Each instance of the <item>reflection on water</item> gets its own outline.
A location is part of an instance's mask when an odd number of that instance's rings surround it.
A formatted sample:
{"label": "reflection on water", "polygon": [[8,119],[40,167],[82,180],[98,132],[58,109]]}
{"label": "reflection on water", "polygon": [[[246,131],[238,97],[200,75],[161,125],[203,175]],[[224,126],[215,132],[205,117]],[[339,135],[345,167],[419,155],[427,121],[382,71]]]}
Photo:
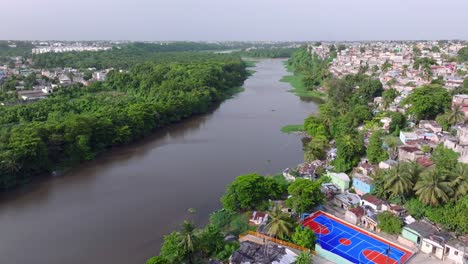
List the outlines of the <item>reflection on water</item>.
{"label": "reflection on water", "polygon": [[[228,183],[238,175],[251,172],[274,173],[302,161],[301,141],[296,135],[280,133],[280,128],[285,125],[301,123],[307,115],[316,111],[316,104],[303,101],[288,91],[292,87],[278,81],[286,73],[281,60],[264,60],[257,64],[254,75],[245,82],[245,91],[224,102],[209,114],[195,117],[162,130],[136,144],[111,150],[93,161],[85,162],[62,176],[50,178],[0,197],[0,263],[43,263],[52,264],[75,263],[143,263],[146,258],[157,253],[163,236],[174,229],[185,219],[190,218],[200,225],[206,223],[209,213],[220,207],[219,199]],[[191,216],[186,210],[192,207],[199,212]]]}

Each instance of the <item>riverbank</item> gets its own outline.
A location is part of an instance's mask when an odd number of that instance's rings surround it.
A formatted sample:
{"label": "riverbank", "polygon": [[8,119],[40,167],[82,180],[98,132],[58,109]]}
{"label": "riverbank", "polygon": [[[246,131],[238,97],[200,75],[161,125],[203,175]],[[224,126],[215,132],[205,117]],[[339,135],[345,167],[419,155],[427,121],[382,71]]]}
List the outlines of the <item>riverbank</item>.
{"label": "riverbank", "polygon": [[307,90],[302,81],[304,77],[304,75],[300,73],[295,73],[291,67],[285,61],[284,66],[290,74],[283,77],[282,77],[280,81],[289,83],[293,88],[293,89],[289,91],[291,92],[302,98],[307,99],[313,100],[315,102],[320,104],[326,101],[326,94],[318,91],[315,91]]}
{"label": "riverbank", "polygon": [[[288,84],[277,81],[286,74],[281,60],[268,59],[257,63],[255,68],[256,72],[244,82],[245,89],[206,114],[200,114],[163,128],[143,139],[134,143],[112,149],[93,160],[84,162],[64,174],[27,187],[23,191],[3,197],[0,202],[0,217],[2,224],[2,236],[0,240],[0,263],[38,263],[59,264],[69,262],[91,263],[110,262],[114,264],[143,263],[151,256],[158,254],[164,236],[177,229],[186,218],[201,226],[208,223],[209,214],[221,207],[219,199],[227,186],[238,175],[253,171],[263,175],[271,175],[303,160],[302,144],[297,135],[281,133],[280,128],[287,124],[299,124],[310,114],[317,110],[316,104],[302,100],[286,90],[292,89]],[[187,208],[197,208],[197,214],[188,213]],[[29,254],[24,254],[26,248]]]}

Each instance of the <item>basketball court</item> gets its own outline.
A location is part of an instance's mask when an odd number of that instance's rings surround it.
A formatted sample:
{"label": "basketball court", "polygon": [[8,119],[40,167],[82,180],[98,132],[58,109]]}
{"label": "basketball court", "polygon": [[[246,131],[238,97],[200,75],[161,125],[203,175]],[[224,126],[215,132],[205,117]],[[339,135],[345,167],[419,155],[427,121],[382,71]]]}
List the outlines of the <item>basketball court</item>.
{"label": "basketball court", "polygon": [[391,242],[378,237],[364,230],[354,226],[342,220],[320,211],[304,219],[303,226],[311,228],[317,235],[317,242],[323,249],[333,253],[353,263],[372,264],[404,264],[412,256],[411,252]]}

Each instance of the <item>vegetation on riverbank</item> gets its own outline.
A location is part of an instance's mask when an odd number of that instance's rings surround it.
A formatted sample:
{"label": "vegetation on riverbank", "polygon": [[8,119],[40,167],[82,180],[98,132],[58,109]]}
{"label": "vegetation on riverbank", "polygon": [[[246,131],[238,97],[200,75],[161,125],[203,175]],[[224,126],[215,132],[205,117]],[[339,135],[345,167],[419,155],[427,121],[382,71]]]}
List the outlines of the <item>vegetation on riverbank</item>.
{"label": "vegetation on riverbank", "polygon": [[[70,52],[56,53],[46,53],[33,55],[33,65],[38,68],[59,68],[70,67],[78,69],[84,69],[93,67],[99,69],[106,69],[110,68],[123,69],[127,69],[139,63],[150,61],[160,63],[164,62],[169,63],[172,61],[180,61],[190,62],[194,59],[204,56],[208,59],[213,56],[212,51],[228,50],[234,47],[243,47],[247,44],[237,43],[230,45],[226,44],[208,43],[184,42],[173,42],[169,44],[149,43],[135,42],[113,47],[111,50],[95,51]],[[239,57],[235,55],[224,54],[224,56]]]}
{"label": "vegetation on riverbank", "polygon": [[[266,233],[270,236],[290,242],[309,249],[313,249],[315,245],[315,233],[309,229],[300,227],[299,214],[291,215],[282,211],[278,205],[284,202],[297,213],[309,211],[321,204],[325,196],[319,191],[323,180],[313,181],[299,179],[292,183],[287,182],[281,175],[273,176],[262,176],[254,173],[239,176],[229,185],[221,199],[223,208],[211,214],[208,224],[202,229],[195,228],[194,224],[186,221],[182,224],[180,230],[173,232],[165,237],[160,254],[149,259],[146,264],[155,264],[197,263],[212,259],[227,261],[231,254],[239,248],[238,236],[249,230],[255,231],[257,227],[249,225],[249,221],[252,211],[268,211],[270,220],[266,227]],[[277,203],[272,201],[282,201]],[[233,239],[224,239],[229,237]]]}
{"label": "vegetation on riverbank", "polygon": [[[337,157],[331,163],[334,172],[349,172],[356,167],[362,158],[367,154],[368,162],[376,164],[390,157],[395,158],[398,144],[395,138],[407,124],[407,117],[400,112],[381,111],[375,115],[372,103],[375,97],[383,96],[383,100],[393,101],[396,92],[390,89],[384,94],[382,84],[379,80],[364,74],[350,74],[339,79],[329,76],[320,81],[327,93],[327,102],[319,106],[319,112],[306,118],[304,122],[304,131],[312,137],[304,149],[305,160],[322,159],[331,142],[337,150]],[[416,162],[402,162],[390,169],[377,171],[373,176],[376,187],[372,194],[391,203],[404,205],[415,218],[425,217],[451,231],[462,234],[467,232],[468,205],[466,195],[468,187],[468,164],[458,163],[458,154],[440,145],[432,150],[431,161],[435,164],[429,168],[424,168]],[[448,120],[448,115],[454,116],[450,106],[450,93],[440,85],[432,84],[416,88],[402,103],[411,105],[407,111],[414,120],[441,118]],[[382,230],[392,233],[398,233],[402,224],[392,218],[382,217],[383,223]],[[380,119],[389,116],[391,120],[387,131],[378,131],[381,126]],[[367,148],[364,143],[364,135],[372,132]],[[307,65],[312,62],[298,63]]]}
{"label": "vegetation on riverbank", "polygon": [[295,125],[287,125],[282,127],[281,130],[284,134],[285,133],[301,132],[305,129],[304,128],[303,124],[297,124]]}
{"label": "vegetation on riverbank", "polygon": [[285,64],[288,71],[293,74],[284,76],[281,81],[290,83],[293,88],[291,91],[302,98],[312,98],[322,104],[326,99],[326,94],[319,89],[323,84],[323,83],[330,75],[328,71],[328,64],[330,60],[323,60],[314,55],[312,59],[306,47],[302,47],[295,52],[292,56]]}
{"label": "vegetation on riverbank", "polygon": [[175,56],[171,62],[147,63],[136,65],[127,72],[109,72],[107,81],[94,83],[88,87],[73,86],[56,92],[47,99],[24,105],[7,106],[0,108],[0,184],[0,189],[8,189],[29,181],[39,175],[49,173],[58,166],[77,164],[84,160],[90,160],[100,153],[111,147],[129,143],[144,137],[157,129],[197,114],[205,113],[218,102],[241,90],[241,86],[247,75],[245,64],[237,57],[220,55],[191,54],[189,63],[185,58],[177,62],[179,56]]}
{"label": "vegetation on riverbank", "polygon": [[293,53],[297,51],[297,48],[276,47],[272,47],[270,48],[259,48],[246,50],[238,51],[232,53],[233,55],[237,55],[242,57],[259,58],[289,58],[291,57]]}

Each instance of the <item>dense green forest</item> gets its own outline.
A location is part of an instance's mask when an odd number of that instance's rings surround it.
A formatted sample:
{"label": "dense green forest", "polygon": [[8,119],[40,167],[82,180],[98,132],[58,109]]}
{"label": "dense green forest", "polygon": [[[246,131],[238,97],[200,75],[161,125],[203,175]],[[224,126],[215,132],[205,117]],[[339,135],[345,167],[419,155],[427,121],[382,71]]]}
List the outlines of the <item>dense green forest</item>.
{"label": "dense green forest", "polygon": [[258,48],[256,49],[243,50],[241,51],[233,52],[233,54],[238,55],[244,57],[265,58],[287,58],[291,57],[293,53],[298,49],[296,48]]}
{"label": "dense green forest", "polygon": [[107,82],[95,83],[89,87],[74,86],[57,92],[47,99],[25,105],[17,105],[0,108],[0,184],[0,189],[7,189],[28,181],[35,177],[53,170],[59,165],[69,165],[85,160],[93,159],[97,154],[112,146],[124,144],[134,141],[166,125],[194,115],[206,112],[217,102],[223,99],[235,87],[241,86],[247,75],[245,64],[238,58],[230,56],[212,54],[208,56],[202,54],[188,56],[184,59],[180,56],[173,57],[171,61],[151,62],[136,65],[127,72],[114,71],[109,73]]}
{"label": "dense green forest", "polygon": [[[89,68],[94,67],[98,69],[112,68],[127,69],[135,64],[147,61],[172,61],[176,56],[178,61],[183,60],[190,61],[193,56],[200,56],[199,54],[189,53],[194,51],[221,50],[229,48],[229,45],[185,42],[178,42],[166,44],[144,43],[140,43],[136,42],[120,46],[113,47],[112,50],[100,51],[67,52],[59,53],[50,53],[38,54],[33,56],[33,63],[36,68],[61,68],[65,67],[80,68]],[[206,54],[207,58],[211,54]]]}

